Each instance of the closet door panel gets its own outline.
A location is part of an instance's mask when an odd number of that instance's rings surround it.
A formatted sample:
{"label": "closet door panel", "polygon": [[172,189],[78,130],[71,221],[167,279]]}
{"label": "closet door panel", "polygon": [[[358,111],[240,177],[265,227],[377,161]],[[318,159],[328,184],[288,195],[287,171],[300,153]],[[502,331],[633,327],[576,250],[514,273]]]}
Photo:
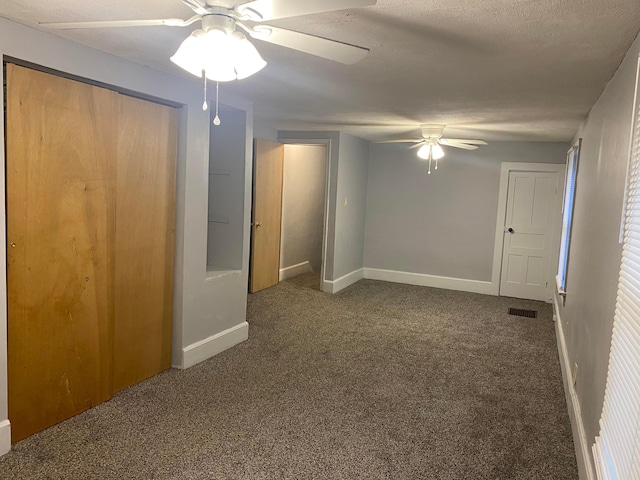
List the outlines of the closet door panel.
{"label": "closet door panel", "polygon": [[126,96],[119,95],[116,206],[114,349],[114,391],[120,390],[171,367],[171,361],[175,220],[175,180],[178,118],[176,109]]}
{"label": "closet door panel", "polygon": [[85,410],[109,398],[112,390],[113,255],[115,216],[116,144],[115,111],[117,96],[114,92],[14,65],[7,64],[7,187],[9,414],[14,442]]}

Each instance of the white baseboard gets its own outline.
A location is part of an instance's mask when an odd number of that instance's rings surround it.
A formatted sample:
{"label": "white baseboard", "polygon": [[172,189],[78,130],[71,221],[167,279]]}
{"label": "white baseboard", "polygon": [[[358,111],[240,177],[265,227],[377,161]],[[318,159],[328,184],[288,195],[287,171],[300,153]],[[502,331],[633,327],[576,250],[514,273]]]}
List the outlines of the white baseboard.
{"label": "white baseboard", "polygon": [[364,269],[361,268],[339,278],[333,281],[323,281],[323,291],[330,293],[336,293],[351,285],[364,278]]}
{"label": "white baseboard", "polygon": [[554,294],[553,304],[557,341],[565,393],[571,424],[579,475],[579,480],[596,480],[593,468],[593,464],[590,452],[591,452],[586,435],[582,418],[579,400],[572,381],[572,372],[564,335],[562,323],[556,297]]}
{"label": "white baseboard", "polygon": [[10,422],[8,419],[0,422],[0,456],[4,455],[10,451],[11,447],[11,431]]}
{"label": "white baseboard", "polygon": [[301,263],[284,268],[279,270],[279,281],[288,280],[286,279],[292,278],[301,274],[311,272],[313,271],[309,261],[306,261]]}
{"label": "white baseboard", "polygon": [[364,268],[364,278],[399,283],[431,287],[492,295],[496,295],[491,282],[453,278],[407,272],[380,269],[370,268]]}
{"label": "white baseboard", "polygon": [[182,364],[181,368],[185,369],[189,368],[222,352],[248,339],[248,333],[249,325],[246,321],[240,324],[203,340],[183,348],[182,355]]}

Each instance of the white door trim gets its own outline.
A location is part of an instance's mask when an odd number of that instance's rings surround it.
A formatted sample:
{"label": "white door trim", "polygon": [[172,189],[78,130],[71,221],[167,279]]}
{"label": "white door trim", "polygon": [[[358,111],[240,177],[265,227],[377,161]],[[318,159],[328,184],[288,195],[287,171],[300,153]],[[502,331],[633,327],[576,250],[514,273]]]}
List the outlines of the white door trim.
{"label": "white door trim", "polygon": [[332,283],[325,280],[327,243],[328,239],[327,237],[329,218],[329,210],[331,178],[331,151],[332,145],[330,139],[298,139],[278,138],[278,142],[284,145],[321,145],[326,147],[325,182],[326,180],[325,189],[324,210],[323,233],[322,250],[321,275],[320,290],[328,293],[332,293]]}
{"label": "white door trim", "polygon": [[[509,178],[510,172],[550,172],[563,174],[566,168],[566,164],[527,163],[511,162],[503,162],[501,166],[500,187],[499,191],[493,262],[491,288],[492,294],[498,296],[500,293],[500,286],[504,240],[504,224],[506,215]],[[562,192],[556,193],[556,205],[554,209],[555,214],[552,219],[552,225],[556,226],[552,229],[551,236],[554,247],[552,256],[548,261],[553,265],[557,259],[561,229],[561,206]],[[547,289],[547,295],[550,302],[553,297],[553,293],[555,286],[555,282],[551,281],[555,275],[550,275],[549,283]],[[556,269],[552,268],[552,272]]]}

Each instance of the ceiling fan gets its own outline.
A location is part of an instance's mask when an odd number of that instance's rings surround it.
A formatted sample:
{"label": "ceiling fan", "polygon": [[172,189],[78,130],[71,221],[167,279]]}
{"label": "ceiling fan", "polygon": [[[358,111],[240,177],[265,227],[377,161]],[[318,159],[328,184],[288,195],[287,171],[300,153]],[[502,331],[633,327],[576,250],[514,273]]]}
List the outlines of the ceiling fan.
{"label": "ceiling fan", "polygon": [[[52,23],[39,23],[44,27],[51,29],[71,29],[155,26],[185,27],[200,21],[203,26],[191,34],[172,58],[175,63],[199,77],[204,69],[208,78],[215,81],[225,81],[246,78],[262,68],[266,64],[246,37],[245,33],[254,39],[282,46],[345,64],[353,64],[364,58],[370,50],[362,47],[264,24],[262,22],[284,18],[376,5],[375,0],[180,0],[196,14],[187,20],[175,18],[165,19]],[[233,62],[234,57],[241,57],[241,61]],[[226,68],[219,66],[222,61]]]}
{"label": "ceiling fan", "polygon": [[431,174],[431,166],[432,160],[435,160],[435,169],[438,169],[437,161],[445,156],[442,146],[453,147],[468,150],[475,150],[483,145],[487,145],[486,141],[474,139],[460,139],[442,138],[444,130],[446,126],[442,124],[423,124],[421,127],[421,138],[383,140],[375,143],[414,143],[410,148],[418,148],[417,154],[419,158],[429,161],[429,167],[428,174]]}
{"label": "ceiling fan", "polygon": [[[207,79],[219,82],[247,78],[259,71],[267,65],[253,44],[247,40],[245,33],[254,39],[289,48],[348,65],[362,60],[370,51],[366,48],[261,23],[283,18],[375,5],[377,0],[180,0],[196,14],[185,21],[178,18],[162,19],[49,23],[40,23],[44,28],[64,30],[71,29],[156,26],[186,27],[200,21],[202,28],[193,31],[182,43],[170,60],[192,74],[204,78],[204,97],[203,110],[207,110]],[[216,113],[213,123],[220,126],[218,111],[218,85],[216,91]]]}

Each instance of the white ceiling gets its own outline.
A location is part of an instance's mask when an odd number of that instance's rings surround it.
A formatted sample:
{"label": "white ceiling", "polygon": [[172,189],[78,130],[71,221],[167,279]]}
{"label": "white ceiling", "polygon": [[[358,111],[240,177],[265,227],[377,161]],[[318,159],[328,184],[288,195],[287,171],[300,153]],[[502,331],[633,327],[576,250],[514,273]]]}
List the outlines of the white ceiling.
{"label": "white ceiling", "polygon": [[[377,6],[273,21],[275,25],[366,47],[372,51],[360,64],[346,66],[258,41],[254,42],[269,65],[250,79],[220,85],[222,99],[226,91],[253,100],[256,121],[269,128],[296,130],[343,130],[373,140],[416,133],[420,123],[447,123],[446,135],[497,140],[569,141],[608,82],[640,28],[640,0],[378,0]],[[0,15],[33,26],[38,22],[189,17],[194,13],[178,0],[47,0],[0,0]],[[197,24],[189,28],[151,27],[63,31],[56,34],[136,62],[179,75],[187,76],[167,59]]]}

